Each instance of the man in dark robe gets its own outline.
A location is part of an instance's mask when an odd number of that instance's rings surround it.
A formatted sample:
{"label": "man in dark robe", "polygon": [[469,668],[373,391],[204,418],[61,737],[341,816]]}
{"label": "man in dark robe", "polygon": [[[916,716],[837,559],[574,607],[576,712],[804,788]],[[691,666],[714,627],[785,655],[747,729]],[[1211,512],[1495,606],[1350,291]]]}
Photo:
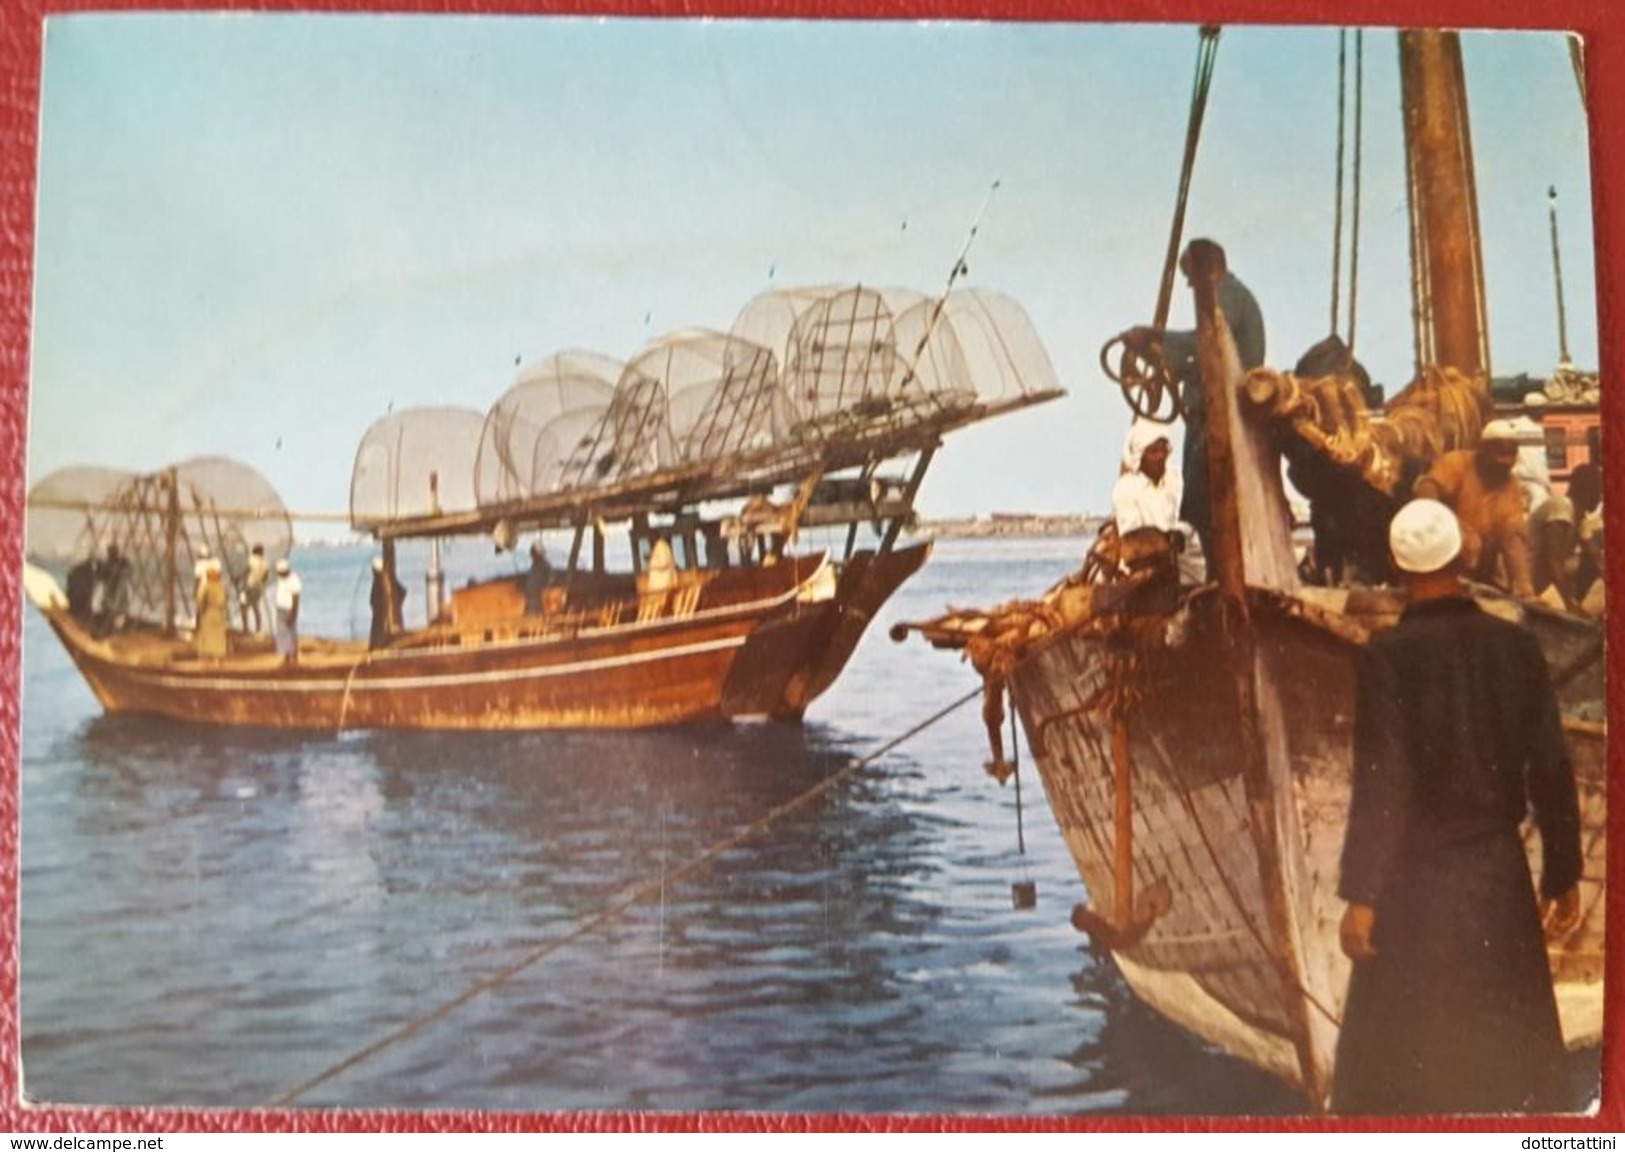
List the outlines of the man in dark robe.
{"label": "man in dark robe", "polygon": [[1358,666],[1352,793],[1338,894],[1349,904],[1341,926],[1341,946],[1354,962],[1337,1053],[1332,1108],[1345,1113],[1492,1112],[1556,1108],[1564,1050],[1538,905],[1519,828],[1531,807],[1541,834],[1545,931],[1558,938],[1578,924],[1580,855],[1577,796],[1545,661],[1532,634],[1480,611],[1459,578],[1462,533],[1453,513],[1435,500],[1416,500],[1396,514],[1389,534],[1393,556],[1410,598],[1400,623],[1370,640]]}
{"label": "man in dark robe", "polygon": [[377,649],[386,646],[401,624],[401,612],[407,593],[394,578],[394,574],[381,557],[375,557],[372,564],[373,572],[370,600],[371,613],[370,648]]}
{"label": "man in dark robe", "polygon": [[[1212,556],[1212,515],[1208,469],[1206,397],[1200,380],[1196,330],[1159,332],[1149,327],[1131,329],[1125,336],[1125,344],[1143,349],[1159,341],[1163,358],[1171,376],[1178,381],[1185,410],[1185,432],[1182,455],[1184,487],[1179,514],[1196,532],[1205,561]],[[1179,267],[1192,287],[1202,278],[1215,281],[1218,304],[1231,333],[1242,369],[1246,372],[1263,365],[1266,353],[1266,332],[1261,310],[1252,292],[1229,270],[1224,249],[1211,239],[1193,239],[1180,258]]]}
{"label": "man in dark robe", "polygon": [[539,539],[532,543],[530,550],[531,565],[524,575],[523,586],[525,601],[525,612],[530,615],[538,615],[542,612],[544,591],[552,583],[553,571],[542,543]]}
{"label": "man in dark robe", "polygon": [[96,630],[100,637],[124,627],[128,613],[129,594],[128,583],[128,562],[123,556],[118,545],[108,545],[105,559],[97,571],[97,579],[100,584],[96,617]]}
{"label": "man in dark robe", "polygon": [[98,565],[94,555],[83,558],[70,568],[66,575],[66,590],[69,612],[79,623],[88,626],[93,622],[94,616],[93,608],[97,582]]}

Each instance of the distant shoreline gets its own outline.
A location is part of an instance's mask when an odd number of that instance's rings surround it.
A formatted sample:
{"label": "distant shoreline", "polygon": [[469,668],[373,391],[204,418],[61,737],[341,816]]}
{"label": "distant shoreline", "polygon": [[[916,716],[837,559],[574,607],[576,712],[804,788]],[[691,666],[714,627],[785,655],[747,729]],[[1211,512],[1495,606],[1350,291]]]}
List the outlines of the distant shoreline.
{"label": "distant shoreline", "polygon": [[[920,518],[910,529],[911,536],[941,539],[1051,538],[1062,537],[1094,537],[1108,517],[1088,514],[995,513],[964,517]],[[304,550],[346,549],[373,545],[373,541],[363,534],[354,533],[347,536],[301,539],[295,539],[294,547]]]}
{"label": "distant shoreline", "polygon": [[1094,536],[1106,518],[1087,514],[1071,515],[996,512],[988,515],[919,520],[914,527],[914,534],[942,539],[961,539]]}

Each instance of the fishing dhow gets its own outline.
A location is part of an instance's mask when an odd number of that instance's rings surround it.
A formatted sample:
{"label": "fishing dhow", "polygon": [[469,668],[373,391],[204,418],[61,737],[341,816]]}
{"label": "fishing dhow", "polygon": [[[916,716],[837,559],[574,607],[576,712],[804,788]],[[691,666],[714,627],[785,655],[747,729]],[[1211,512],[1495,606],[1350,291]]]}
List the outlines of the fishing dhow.
{"label": "fishing dhow", "polygon": [[[29,492],[26,588],[105,710],[213,724],[303,729],[390,728],[447,729],[628,728],[747,717],[794,721],[836,680],[876,611],[927,558],[930,543],[902,543],[920,484],[946,433],[1062,395],[1049,359],[1020,305],[996,293],[954,287],[937,296],[856,286],[773,290],[750,301],[729,331],[684,330],[654,340],[627,362],[569,350],[527,367],[487,412],[448,408],[397,411],[368,429],[354,457],[348,522],[380,543],[379,580],[397,589],[396,548],[404,540],[430,543],[424,626],[404,628],[397,598],[370,642],[303,636],[285,657],[258,626],[259,574],[292,549],[291,516],[267,481],[242,463],[207,457],[139,475],[94,468],[62,469]],[[531,571],[448,590],[439,544],[455,537],[487,537],[502,551],[543,530],[570,534],[569,560],[555,569],[540,555]],[[214,565],[233,624],[215,652],[198,640],[199,580]],[[798,548],[803,531],[825,528],[845,545],[820,552]],[[629,545],[630,568],[612,570],[607,541],[618,531]]]}
{"label": "fishing dhow", "polygon": [[[1206,583],[1170,578],[1172,555],[1133,555],[1129,539],[1105,531],[1082,569],[1038,598],[893,628],[896,640],[915,630],[936,646],[962,652],[983,676],[993,773],[1010,772],[1001,732],[1006,698],[1019,718],[1055,817],[1089,894],[1072,919],[1115,963],[1138,998],[1206,1041],[1300,1088],[1313,1108],[1327,1107],[1350,966],[1339,945],[1338,870],[1350,800],[1355,669],[1363,645],[1399,618],[1402,594],[1349,576],[1386,567],[1386,523],[1433,456],[1475,444],[1491,407],[1479,239],[1459,41],[1452,32],[1400,32],[1418,328],[1416,381],[1379,411],[1340,341],[1290,372],[1244,369],[1212,275],[1193,274],[1198,370],[1182,400],[1204,402],[1212,526]],[[1579,795],[1583,851],[1579,924],[1547,946],[1565,1041],[1572,1047],[1599,1044],[1603,1028],[1606,789],[1603,629],[1595,618],[1478,584],[1474,593],[1482,609],[1522,624],[1538,639],[1551,670]],[[1140,418],[1171,419],[1181,383],[1118,337],[1101,354]],[[1318,585],[1304,579],[1282,477],[1283,459],[1311,505],[1316,551],[1348,559],[1344,579]],[[1564,370],[1552,400],[1595,421],[1596,378]],[[1163,324],[1179,238],[1178,212],[1156,325]],[[1200,63],[1185,181],[1205,93]],[[1535,875],[1541,858],[1532,820],[1523,833]],[[1217,30],[1203,30],[1208,68]]]}

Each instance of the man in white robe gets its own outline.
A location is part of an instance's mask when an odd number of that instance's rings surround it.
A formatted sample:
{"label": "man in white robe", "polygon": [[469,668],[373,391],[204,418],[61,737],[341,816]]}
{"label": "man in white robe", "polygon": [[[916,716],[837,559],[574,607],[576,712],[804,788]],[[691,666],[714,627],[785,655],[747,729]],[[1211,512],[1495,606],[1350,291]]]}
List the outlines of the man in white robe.
{"label": "man in white robe", "polygon": [[1165,427],[1149,421],[1139,420],[1131,427],[1123,461],[1124,471],[1113,491],[1113,514],[1119,538],[1142,528],[1153,528],[1163,532],[1182,532],[1188,530],[1178,521],[1184,479],[1179,471],[1168,466],[1172,448]]}

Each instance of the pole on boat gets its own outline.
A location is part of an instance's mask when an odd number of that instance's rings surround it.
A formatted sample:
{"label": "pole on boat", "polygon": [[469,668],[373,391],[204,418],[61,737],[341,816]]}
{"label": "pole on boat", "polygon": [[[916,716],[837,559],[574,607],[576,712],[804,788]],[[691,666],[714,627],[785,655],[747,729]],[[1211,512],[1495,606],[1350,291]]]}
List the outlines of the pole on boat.
{"label": "pole on boat", "polygon": [[[444,574],[442,564],[442,542],[439,536],[431,537],[430,565],[426,577],[425,600],[427,624],[432,625],[438,616],[444,593]],[[429,472],[429,482],[431,515],[438,516],[441,512],[438,470]]]}
{"label": "pole on boat", "polygon": [[165,605],[164,634],[172,637],[175,632],[176,608],[177,554],[180,520],[177,470],[172,467],[165,471],[163,482],[166,489],[165,530]]}
{"label": "pole on boat", "polygon": [[[923,450],[909,479],[902,495],[902,504],[911,511],[921,484],[936,452],[936,445],[931,445]],[[906,514],[901,514],[891,519],[879,550],[880,555],[890,554],[902,530],[905,526]]]}
{"label": "pole on boat", "polygon": [[584,519],[575,525],[568,562],[568,571],[570,578],[574,577],[580,560],[583,542],[587,526]]}
{"label": "pole on boat", "polygon": [[[1009,703],[1011,751],[1011,765],[1015,783],[1016,818],[1018,853],[1025,859],[1024,823],[1019,748],[1019,727],[1016,703],[1012,690]],[[1037,883],[1028,877],[1012,884],[1012,905],[1017,911],[1035,908],[1037,901]]]}
{"label": "pole on boat", "polygon": [[908,363],[901,383],[905,386],[916,378],[919,363],[924,354],[956,282],[969,272],[967,258],[970,250],[978,234],[981,223],[1001,183],[1000,179],[994,179],[991,184],[980,208],[970,227],[964,242],[950,269],[943,291],[936,300],[918,341],[912,357]]}
{"label": "pole on boat", "polygon": [[1457,370],[1472,379],[1490,372],[1479,217],[1459,34],[1435,30],[1408,30],[1399,33],[1406,153],[1411,168],[1413,261],[1423,346],[1430,362]]}
{"label": "pole on boat", "polygon": [[1550,232],[1556,297],[1560,358],[1560,367],[1567,368],[1572,366],[1567,339],[1566,318],[1563,278],[1561,265],[1557,211],[1557,189],[1551,185],[1548,192]]}
{"label": "pole on boat", "polygon": [[1195,160],[1211,85],[1221,28],[1215,25],[1208,25],[1201,28],[1179,184],[1153,324],[1159,330],[1165,328],[1174,290],[1174,281]]}

